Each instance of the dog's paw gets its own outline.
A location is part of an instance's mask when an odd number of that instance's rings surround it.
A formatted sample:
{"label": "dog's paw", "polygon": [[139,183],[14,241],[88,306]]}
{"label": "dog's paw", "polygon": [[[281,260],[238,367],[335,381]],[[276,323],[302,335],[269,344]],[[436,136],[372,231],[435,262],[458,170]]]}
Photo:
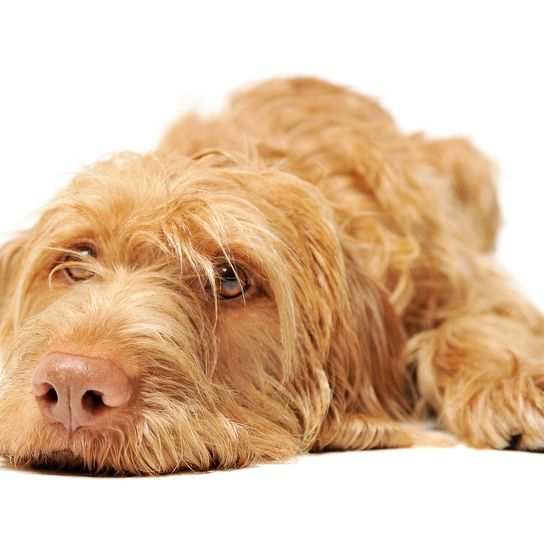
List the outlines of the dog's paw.
{"label": "dog's paw", "polygon": [[468,444],[476,448],[517,449],[536,451],[544,450],[544,372],[522,369],[514,375],[491,378],[487,380],[460,382],[445,396],[442,418],[447,428]]}

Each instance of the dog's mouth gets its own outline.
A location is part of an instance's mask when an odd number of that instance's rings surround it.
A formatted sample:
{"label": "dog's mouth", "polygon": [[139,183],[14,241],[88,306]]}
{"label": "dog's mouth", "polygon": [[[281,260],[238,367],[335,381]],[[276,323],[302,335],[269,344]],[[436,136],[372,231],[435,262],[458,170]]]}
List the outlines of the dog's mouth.
{"label": "dog's mouth", "polygon": [[61,451],[70,450],[71,446],[81,439],[90,440],[95,439],[109,430],[106,421],[99,426],[91,427],[85,426],[81,426],[74,429],[68,428],[63,424],[59,422],[47,419],[41,424],[52,430],[57,440],[62,441],[62,443],[66,443],[66,446],[62,448],[56,448],[55,451]]}

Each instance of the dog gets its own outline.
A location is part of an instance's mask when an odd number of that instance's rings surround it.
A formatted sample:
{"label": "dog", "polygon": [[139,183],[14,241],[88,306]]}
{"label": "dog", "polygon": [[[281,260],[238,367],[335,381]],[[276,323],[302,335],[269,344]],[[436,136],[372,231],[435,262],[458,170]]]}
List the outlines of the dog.
{"label": "dog", "polygon": [[544,319],[537,309],[519,293],[491,255],[500,223],[492,163],[464,139],[430,140],[419,134],[401,134],[390,115],[373,100],[342,87],[312,78],[269,80],[234,96],[226,110],[213,118],[189,114],[173,125],[155,152],[143,155],[122,152],[85,169],[43,209],[35,225],[5,244],[0,251],[0,343],[4,359],[0,395],[0,453],[14,464],[129,475],[239,467],[284,460],[306,452],[402,447],[448,442],[447,433],[475,448],[544,449]]}

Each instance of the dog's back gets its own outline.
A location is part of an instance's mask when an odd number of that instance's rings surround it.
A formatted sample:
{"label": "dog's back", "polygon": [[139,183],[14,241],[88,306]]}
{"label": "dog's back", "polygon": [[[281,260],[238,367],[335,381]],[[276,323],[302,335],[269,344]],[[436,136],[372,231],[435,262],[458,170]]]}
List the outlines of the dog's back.
{"label": "dog's back", "polygon": [[349,177],[360,190],[373,192],[379,200],[381,191],[387,189],[379,182],[389,174],[387,168],[402,168],[413,177],[423,180],[424,187],[427,183],[446,184],[456,205],[463,210],[470,232],[469,243],[484,251],[492,249],[495,243],[499,222],[497,199],[490,161],[467,141],[461,138],[430,140],[418,134],[408,136],[401,133],[388,113],[374,100],[339,86],[313,78],[272,79],[234,96],[226,113],[208,120],[193,114],[185,116],[172,127],[161,144],[161,149],[190,155],[211,148],[254,154],[271,163],[280,163],[313,183],[325,184],[324,178]]}

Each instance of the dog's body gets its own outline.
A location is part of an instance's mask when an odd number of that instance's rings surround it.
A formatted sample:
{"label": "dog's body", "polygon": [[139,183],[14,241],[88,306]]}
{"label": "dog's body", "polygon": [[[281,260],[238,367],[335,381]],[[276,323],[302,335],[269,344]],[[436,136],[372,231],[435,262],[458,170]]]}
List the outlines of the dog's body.
{"label": "dog's body", "polygon": [[407,446],[440,441],[416,423],[432,413],[445,429],[476,447],[540,449],[544,447],[544,319],[518,294],[491,258],[499,220],[495,191],[488,162],[464,140],[429,141],[420,135],[401,135],[391,119],[375,102],[342,88],[312,79],[272,80],[236,97],[224,115],[208,120],[188,115],[173,127],[155,155],[142,156],[123,154],[85,170],[43,213],[35,227],[1,249],[0,278],[5,376],[0,398],[0,450],[15,462],[70,466],[127,473],[161,473],[183,468],[238,467],[264,460],[281,460],[305,451]]}

